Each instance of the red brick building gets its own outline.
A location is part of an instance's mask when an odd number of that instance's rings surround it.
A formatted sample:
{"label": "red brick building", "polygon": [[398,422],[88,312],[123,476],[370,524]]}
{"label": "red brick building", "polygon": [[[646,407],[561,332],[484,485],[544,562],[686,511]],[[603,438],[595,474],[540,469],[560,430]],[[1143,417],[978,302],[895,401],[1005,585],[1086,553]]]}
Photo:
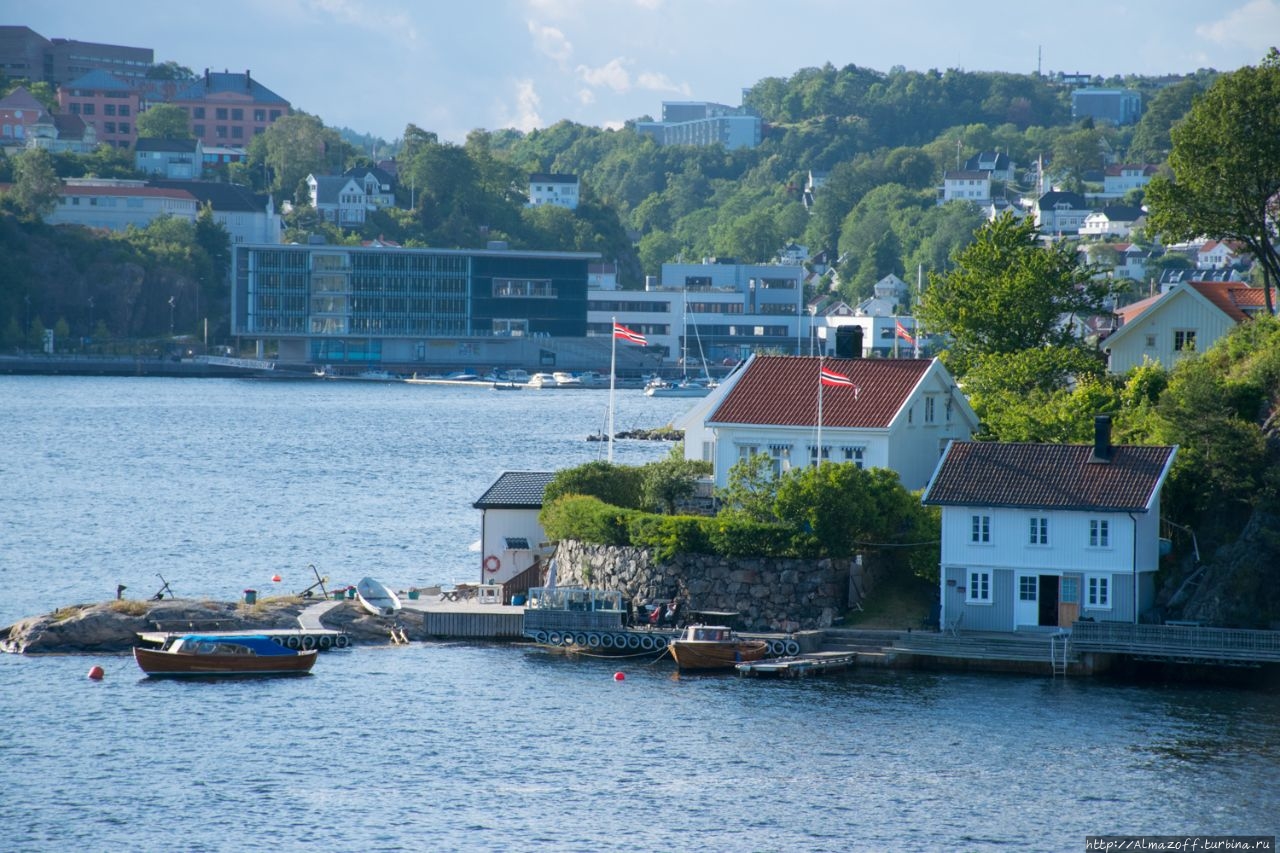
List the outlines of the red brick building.
{"label": "red brick building", "polygon": [[243,147],[256,135],[262,133],[271,123],[290,113],[290,103],[252,78],[250,73],[211,72],[206,68],[204,75],[177,91],[168,102],[183,109],[190,117],[190,127],[194,136],[206,146],[226,146]]}

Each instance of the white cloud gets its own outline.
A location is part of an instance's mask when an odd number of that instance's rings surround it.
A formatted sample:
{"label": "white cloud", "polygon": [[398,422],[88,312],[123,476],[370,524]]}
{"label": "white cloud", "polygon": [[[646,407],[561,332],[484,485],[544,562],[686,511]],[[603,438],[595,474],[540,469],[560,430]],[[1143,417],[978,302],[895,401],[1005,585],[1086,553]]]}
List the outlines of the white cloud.
{"label": "white cloud", "polygon": [[528,21],[527,25],[530,33],[533,37],[535,47],[542,53],[560,63],[566,63],[573,53],[573,47],[571,43],[560,29],[554,27],[541,25],[533,21]]}
{"label": "white cloud", "polygon": [[536,91],[533,80],[529,79],[522,79],[515,82],[515,111],[501,122],[501,126],[514,128],[526,132],[542,127],[544,123],[539,113],[541,100]]}
{"label": "white cloud", "polygon": [[584,105],[590,105],[594,103],[596,99],[594,92],[587,88],[583,88],[578,91],[577,96],[580,103]]}
{"label": "white cloud", "polygon": [[1196,26],[1196,34],[1202,38],[1225,47],[1244,46],[1257,54],[1257,60],[1261,60],[1263,55],[1274,42],[1276,34],[1280,32],[1280,2],[1276,0],[1251,0],[1228,14],[1223,18],[1210,24]]}
{"label": "white cloud", "polygon": [[687,83],[675,84],[664,74],[656,72],[643,72],[637,76],[636,84],[638,88],[651,91],[679,93],[688,96],[693,92]]}
{"label": "white cloud", "polygon": [[664,0],[634,0],[636,6],[648,10],[658,10],[663,4]]}
{"label": "white cloud", "polygon": [[365,29],[385,35],[389,33],[403,39],[417,41],[417,31],[412,18],[408,13],[401,11],[391,11],[382,5],[371,9],[364,0],[304,0],[306,7],[325,14],[340,23]]}
{"label": "white cloud", "polygon": [[630,74],[624,66],[627,61],[622,58],[615,58],[605,65],[597,68],[592,68],[582,65],[577,66],[576,72],[584,82],[593,87],[607,87],[618,93],[628,92],[631,88]]}

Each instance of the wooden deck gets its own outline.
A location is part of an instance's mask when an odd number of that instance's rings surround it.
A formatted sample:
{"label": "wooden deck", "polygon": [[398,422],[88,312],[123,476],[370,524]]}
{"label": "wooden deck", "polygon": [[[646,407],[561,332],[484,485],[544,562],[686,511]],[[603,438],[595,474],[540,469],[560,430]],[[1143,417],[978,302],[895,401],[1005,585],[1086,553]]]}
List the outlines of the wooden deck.
{"label": "wooden deck", "polygon": [[760,661],[739,663],[734,667],[740,675],[759,677],[769,676],[778,677],[799,678],[848,668],[854,665],[859,653],[847,652],[816,652],[790,657],[765,659]]}

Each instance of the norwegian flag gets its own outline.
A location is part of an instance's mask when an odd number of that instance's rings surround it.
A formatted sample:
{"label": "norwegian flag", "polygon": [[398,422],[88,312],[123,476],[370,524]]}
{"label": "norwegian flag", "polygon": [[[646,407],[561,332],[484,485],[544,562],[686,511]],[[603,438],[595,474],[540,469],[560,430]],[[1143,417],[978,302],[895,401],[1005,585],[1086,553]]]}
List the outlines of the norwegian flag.
{"label": "norwegian flag", "polygon": [[615,322],[613,325],[613,336],[643,346],[647,346],[647,339],[643,335]]}
{"label": "norwegian flag", "polygon": [[855,391],[855,395],[858,391],[858,386],[847,376],[833,371],[826,368],[820,368],[820,381],[823,386],[835,386],[852,387]]}
{"label": "norwegian flag", "polygon": [[908,344],[915,345],[915,339],[906,328],[902,325],[900,321],[895,320],[896,329],[895,330],[897,336],[905,340]]}

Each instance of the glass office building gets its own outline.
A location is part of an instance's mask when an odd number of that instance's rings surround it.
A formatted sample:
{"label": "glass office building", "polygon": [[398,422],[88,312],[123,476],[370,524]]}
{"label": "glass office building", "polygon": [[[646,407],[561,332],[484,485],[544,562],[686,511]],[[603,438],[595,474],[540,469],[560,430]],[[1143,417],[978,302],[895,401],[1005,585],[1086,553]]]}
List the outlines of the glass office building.
{"label": "glass office building", "polygon": [[539,340],[585,338],[588,264],[600,259],[596,253],[524,252],[503,249],[455,250],[317,245],[242,245],[233,246],[232,331],[238,338],[257,340],[264,351],[274,345],[280,360],[321,364],[457,365],[546,362],[546,355],[529,352]]}

